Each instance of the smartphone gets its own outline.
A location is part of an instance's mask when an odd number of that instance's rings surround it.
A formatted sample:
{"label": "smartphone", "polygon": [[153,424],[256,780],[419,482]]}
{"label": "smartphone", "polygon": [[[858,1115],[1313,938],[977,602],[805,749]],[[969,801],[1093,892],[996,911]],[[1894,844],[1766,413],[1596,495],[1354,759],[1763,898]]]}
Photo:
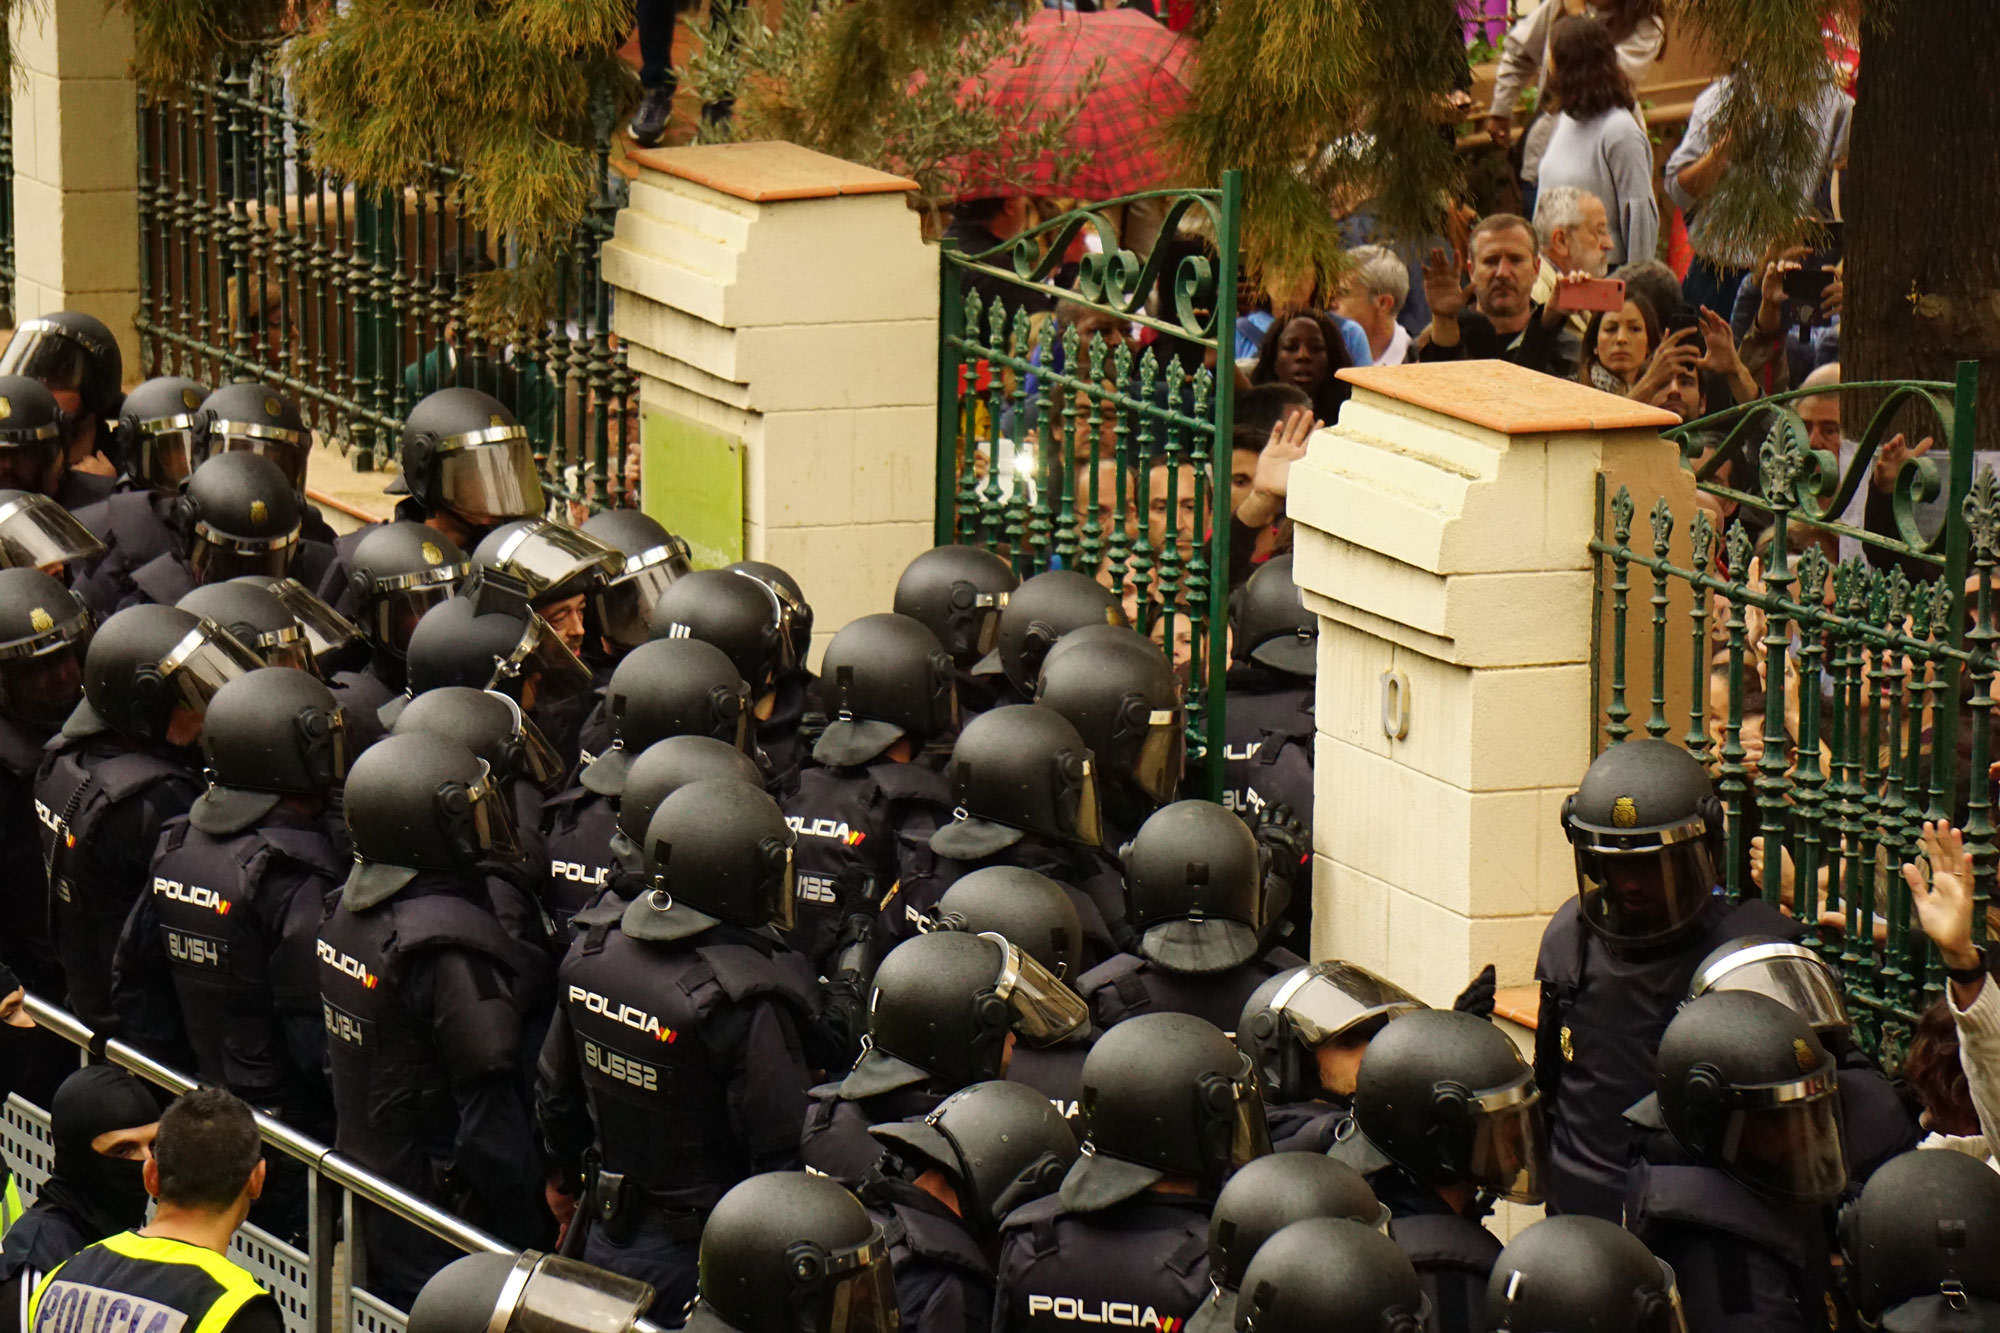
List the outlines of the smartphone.
{"label": "smartphone", "polygon": [[1689,329],[1700,331],[1700,320],[1698,314],[1694,311],[1683,307],[1668,313],[1662,321],[1662,338],[1663,342],[1680,330]]}
{"label": "smartphone", "polygon": [[1782,275],[1783,290],[1787,298],[1793,302],[1817,308],[1822,302],[1835,276],[1830,269],[1809,267],[1789,270]]}
{"label": "smartphone", "polygon": [[1623,280],[1608,278],[1592,278],[1581,282],[1559,284],[1555,290],[1553,301],[1555,309],[1563,311],[1614,312],[1622,309],[1625,302],[1625,284]]}

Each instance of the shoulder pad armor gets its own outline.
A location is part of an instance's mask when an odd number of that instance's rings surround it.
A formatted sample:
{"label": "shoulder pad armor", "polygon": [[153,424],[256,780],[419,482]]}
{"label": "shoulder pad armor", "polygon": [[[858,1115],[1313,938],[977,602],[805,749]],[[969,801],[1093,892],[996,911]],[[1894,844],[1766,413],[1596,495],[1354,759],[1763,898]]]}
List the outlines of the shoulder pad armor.
{"label": "shoulder pad armor", "polygon": [[1502,1250],[1501,1242],[1482,1226],[1455,1214],[1425,1214],[1392,1219],[1389,1234],[1415,1267],[1422,1268],[1447,1267],[1461,1269],[1483,1276],[1490,1273]]}
{"label": "shoulder pad armor", "polygon": [[407,955],[429,951],[459,948],[483,954],[513,973],[519,974],[525,945],[509,936],[491,912],[468,900],[449,894],[431,894],[410,898],[396,897],[387,904],[394,912],[397,952]]}
{"label": "shoulder pad armor", "polygon": [[794,1004],[803,1013],[810,1014],[814,1006],[812,997],[802,986],[799,979],[772,955],[747,944],[715,943],[699,945],[694,952],[714,975],[716,981],[730,1001],[739,1003],[761,996],[769,996]]}
{"label": "shoulder pad armor", "polygon": [[1678,1224],[1718,1232],[1765,1250],[1796,1271],[1803,1268],[1809,1260],[1804,1236],[1795,1216],[1756,1195],[1720,1171],[1704,1166],[1635,1164],[1630,1196],[1636,1212],[1629,1225],[1644,1238],[1648,1224],[1659,1222]]}

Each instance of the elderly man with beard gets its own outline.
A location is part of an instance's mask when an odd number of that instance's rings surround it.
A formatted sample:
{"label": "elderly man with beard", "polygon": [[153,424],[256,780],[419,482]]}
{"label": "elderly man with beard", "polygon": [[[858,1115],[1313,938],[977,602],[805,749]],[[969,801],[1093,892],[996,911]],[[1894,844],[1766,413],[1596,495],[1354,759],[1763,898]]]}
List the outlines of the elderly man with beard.
{"label": "elderly man with beard", "polygon": [[1417,359],[1425,362],[1470,359],[1499,359],[1562,378],[1574,378],[1579,344],[1558,311],[1535,304],[1531,296],[1540,268],[1537,236],[1531,223],[1515,214],[1494,214],[1480,220],[1472,230],[1470,287],[1463,285],[1455,258],[1436,248],[1423,265],[1424,291],[1433,316]]}

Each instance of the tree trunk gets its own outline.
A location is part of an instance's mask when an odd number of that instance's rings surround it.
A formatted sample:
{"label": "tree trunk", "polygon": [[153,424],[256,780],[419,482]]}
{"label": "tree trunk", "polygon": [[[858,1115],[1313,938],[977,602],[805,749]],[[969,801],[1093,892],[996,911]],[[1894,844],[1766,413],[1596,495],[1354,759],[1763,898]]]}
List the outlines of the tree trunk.
{"label": "tree trunk", "polygon": [[1845,202],[1846,312],[1843,322],[1843,379],[1951,378],[1958,359],[1981,361],[1979,449],[2000,449],[2000,235],[1996,235],[1995,186],[2000,180],[2000,93],[1993,85],[1992,53],[2000,50],[2000,5],[1990,0],[1935,0],[1896,5],[1887,25],[1871,24],[1864,39]]}

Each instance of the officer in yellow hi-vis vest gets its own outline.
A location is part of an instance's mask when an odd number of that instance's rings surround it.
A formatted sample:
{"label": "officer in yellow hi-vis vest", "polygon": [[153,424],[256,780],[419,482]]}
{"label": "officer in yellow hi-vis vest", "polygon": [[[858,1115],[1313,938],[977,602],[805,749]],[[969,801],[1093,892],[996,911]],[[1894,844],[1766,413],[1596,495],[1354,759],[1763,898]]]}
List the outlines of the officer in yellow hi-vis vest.
{"label": "officer in yellow hi-vis vest", "polygon": [[220,1089],[204,1089],[181,1096],[162,1116],[152,1158],[144,1166],[145,1184],[157,1203],[153,1221],[141,1230],[120,1232],[87,1248],[49,1272],[32,1294],[25,1328],[33,1333],[81,1333],[115,1329],[122,1333],[284,1333],[277,1301],[247,1272],[224,1256],[232,1237],[263,1188],[266,1170],[253,1114],[245,1103]]}

